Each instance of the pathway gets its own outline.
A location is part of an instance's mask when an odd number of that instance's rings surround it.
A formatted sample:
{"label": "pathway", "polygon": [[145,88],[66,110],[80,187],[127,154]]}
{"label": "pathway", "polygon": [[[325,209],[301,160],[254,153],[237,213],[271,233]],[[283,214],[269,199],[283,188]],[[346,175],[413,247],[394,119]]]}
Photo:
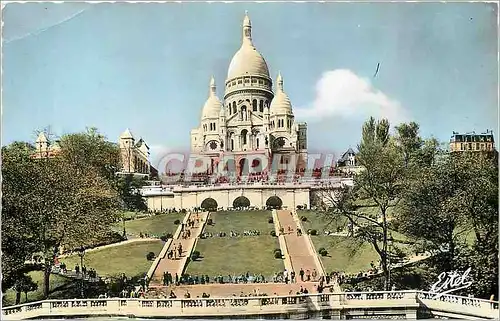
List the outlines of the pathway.
{"label": "pathway", "polygon": [[[301,287],[308,290],[309,293],[317,293],[317,282],[310,282],[306,284],[301,282],[299,283],[286,284],[282,283],[268,283],[224,284],[213,284],[184,285],[164,287],[151,287],[149,293],[153,297],[169,296],[168,295],[172,289],[178,298],[182,298],[189,291],[191,298],[202,297],[203,292],[209,294],[213,297],[230,297],[234,295],[239,296],[242,294],[246,295],[259,293],[260,294],[265,294],[269,296],[276,295],[289,295],[290,293],[295,294],[300,291]],[[328,288],[323,291],[327,293],[331,291]],[[332,282],[328,287],[333,286]]]}
{"label": "pathway", "polygon": [[[155,285],[162,284],[163,280],[163,272],[169,272],[175,279],[175,274],[182,275],[189,258],[199,236],[202,232],[208,216],[208,212],[202,213],[188,213],[182,222],[186,225],[189,219],[195,221],[194,227],[190,229],[191,234],[189,238],[183,238],[181,230],[175,233],[174,239],[170,242],[166,251],[161,251],[166,254],[162,257],[161,257],[152,277],[151,285]],[[167,258],[167,253],[178,248],[180,243],[182,247],[182,253],[179,257],[171,259]]]}
{"label": "pathway", "polygon": [[[313,257],[317,254],[311,251],[311,244],[307,243],[311,241],[307,237],[304,232],[301,236],[297,236],[297,224],[291,211],[285,210],[277,210],[277,216],[280,225],[284,230],[285,235],[284,236],[285,241],[292,267],[293,271],[295,271],[298,281],[300,282],[299,272],[301,268],[305,272],[310,271],[311,275],[315,269],[319,277],[322,272],[321,266],[318,262],[317,258]],[[291,228],[291,232],[288,231],[289,227]]]}

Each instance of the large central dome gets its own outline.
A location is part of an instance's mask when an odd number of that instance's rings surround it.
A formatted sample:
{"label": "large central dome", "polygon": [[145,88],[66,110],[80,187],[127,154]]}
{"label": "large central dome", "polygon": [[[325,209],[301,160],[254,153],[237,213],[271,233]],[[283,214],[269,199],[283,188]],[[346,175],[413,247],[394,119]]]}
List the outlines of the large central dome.
{"label": "large central dome", "polygon": [[241,48],[236,53],[233,57],[229,66],[227,79],[231,79],[243,76],[247,76],[251,75],[269,77],[269,70],[266,61],[253,45],[251,35],[251,21],[246,13],[243,23],[243,40]]}

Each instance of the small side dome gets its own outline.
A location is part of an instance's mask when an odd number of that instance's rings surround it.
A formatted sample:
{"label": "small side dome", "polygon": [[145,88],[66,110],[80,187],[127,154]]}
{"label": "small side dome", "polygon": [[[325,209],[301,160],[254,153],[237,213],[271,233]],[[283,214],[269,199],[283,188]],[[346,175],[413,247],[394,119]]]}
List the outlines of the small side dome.
{"label": "small side dome", "polygon": [[222,104],[218,97],[216,95],[216,90],[215,81],[213,77],[212,76],[210,83],[210,87],[209,96],[204,105],[202,112],[202,117],[203,119],[210,118],[219,118],[220,112],[221,112]]}
{"label": "small side dome", "polygon": [[277,79],[277,90],[275,95],[270,105],[270,111],[271,115],[282,115],[284,114],[289,115],[293,115],[291,102],[287,94],[283,90],[283,80],[279,72]]}

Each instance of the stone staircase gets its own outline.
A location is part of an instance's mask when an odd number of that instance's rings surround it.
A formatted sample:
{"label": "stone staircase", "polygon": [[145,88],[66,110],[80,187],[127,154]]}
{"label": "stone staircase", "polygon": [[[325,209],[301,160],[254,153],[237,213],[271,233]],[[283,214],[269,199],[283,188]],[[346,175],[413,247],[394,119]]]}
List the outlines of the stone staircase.
{"label": "stone staircase", "polygon": [[[156,264],[154,271],[151,276],[150,285],[162,285],[163,281],[163,273],[168,272],[175,277],[175,273],[181,276],[188,262],[188,260],[193,250],[197,240],[204,228],[209,214],[208,212],[202,213],[187,213],[183,221],[185,227],[188,220],[194,220],[195,222],[194,227],[190,229],[191,234],[189,238],[182,238],[182,231],[180,225],[172,240],[167,241],[157,260],[153,265]],[[170,259],[166,256],[170,250],[176,250],[180,243],[182,247],[182,253],[180,257]]]}
{"label": "stone staircase", "polygon": [[277,210],[276,214],[279,224],[284,230],[284,238],[289,257],[291,263],[292,269],[296,273],[297,281],[300,282],[299,272],[301,268],[305,272],[310,271],[311,275],[315,269],[319,278],[324,273],[321,264],[318,264],[318,259],[314,251],[310,250],[314,248],[312,244],[309,244],[310,240],[304,232],[301,236],[297,236],[297,222],[292,212],[287,210]]}

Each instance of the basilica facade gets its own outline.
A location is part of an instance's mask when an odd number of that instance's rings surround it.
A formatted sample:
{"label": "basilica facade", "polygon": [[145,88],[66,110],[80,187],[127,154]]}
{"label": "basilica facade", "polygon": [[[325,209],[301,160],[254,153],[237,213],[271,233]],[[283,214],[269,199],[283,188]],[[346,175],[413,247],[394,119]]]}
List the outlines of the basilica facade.
{"label": "basilica facade", "polygon": [[[214,78],[210,80],[208,97],[202,109],[200,126],[191,131],[191,153],[210,157],[213,161],[212,172],[220,160],[232,154],[237,171],[242,172],[244,166],[258,166],[255,162],[256,155],[270,159],[280,158],[282,163],[296,162],[302,166],[307,162],[307,125],[296,121],[293,112],[292,104],[284,89],[284,80],[279,72],[274,87],[267,63],[254,45],[252,38],[252,25],[247,13],[243,19],[242,32],[242,44],[231,60],[228,70],[223,99],[219,99],[216,94],[216,84]],[[244,165],[251,155],[251,164]]]}

